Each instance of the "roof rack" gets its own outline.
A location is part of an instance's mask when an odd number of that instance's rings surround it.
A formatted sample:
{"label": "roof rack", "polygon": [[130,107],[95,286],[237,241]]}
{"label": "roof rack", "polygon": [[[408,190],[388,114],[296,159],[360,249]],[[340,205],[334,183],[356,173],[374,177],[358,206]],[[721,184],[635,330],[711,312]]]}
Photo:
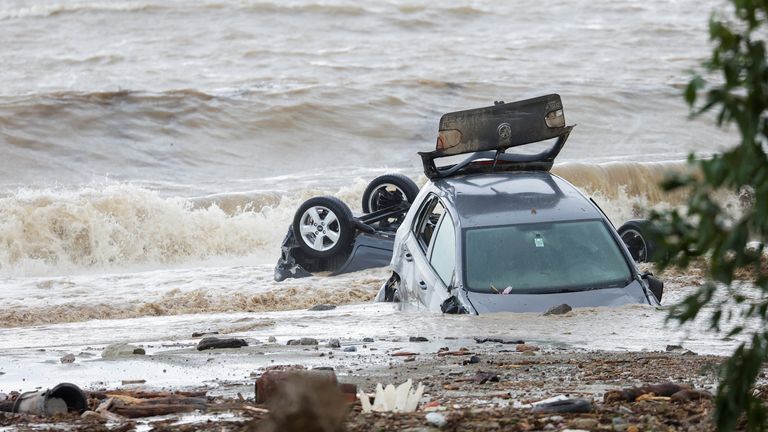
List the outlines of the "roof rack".
{"label": "roof rack", "polygon": [[[557,93],[510,103],[496,102],[493,106],[444,114],[440,120],[436,150],[429,152],[418,152],[422,159],[425,175],[429,178],[442,178],[469,170],[494,171],[498,165],[502,170],[549,170],[552,166],[574,126],[566,126],[561,99]],[[505,154],[506,149],[556,138],[551,148],[535,154]],[[435,166],[435,159],[469,153],[474,153],[458,164],[441,167]],[[492,159],[492,165],[476,161]]]}

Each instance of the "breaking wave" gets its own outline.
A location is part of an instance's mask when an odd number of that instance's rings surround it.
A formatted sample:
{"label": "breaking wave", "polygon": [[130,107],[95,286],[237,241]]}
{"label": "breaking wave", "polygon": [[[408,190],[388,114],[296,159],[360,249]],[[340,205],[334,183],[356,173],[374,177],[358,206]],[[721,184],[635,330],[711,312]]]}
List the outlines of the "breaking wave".
{"label": "breaking wave", "polygon": [[215,205],[204,208],[195,208],[191,200],[163,198],[151,191],[127,185],[119,185],[96,189],[87,189],[72,193],[56,193],[48,191],[23,191],[17,195],[0,199],[0,237],[4,246],[0,251],[0,268],[5,270],[22,264],[26,266],[36,262],[54,266],[104,266],[137,262],[151,262],[166,263],[193,257],[202,258],[213,255],[245,254],[264,243],[264,213],[244,210],[229,215]]}
{"label": "breaking wave", "polygon": [[[355,211],[359,211],[359,201],[368,179],[356,178],[347,186],[337,189],[309,186],[289,192],[263,191],[218,194],[194,198],[166,197],[155,191],[131,184],[115,184],[85,188],[74,191],[49,189],[17,191],[0,198],[0,274],[44,274],[52,269],[97,268],[116,268],[133,264],[151,264],[162,265],[204,260],[215,257],[276,256],[281,241],[298,205],[311,196],[332,194],[347,202]],[[593,164],[569,163],[556,166],[554,171],[596,199],[616,225],[630,218],[644,217],[650,209],[682,205],[682,195],[667,195],[657,186],[666,171],[686,169],[684,163],[627,163]],[[422,175],[417,182],[423,184],[426,180]]]}
{"label": "breaking wave", "polygon": [[[276,252],[299,202],[311,196],[330,192],[309,188],[290,195],[260,192],[209,196],[197,198],[164,197],[152,190],[128,184],[117,184],[74,191],[40,190],[25,190],[0,198],[0,273],[43,274],[47,271],[94,267],[117,268],[132,264],[170,264],[219,257],[244,256],[269,251]],[[361,181],[333,193],[351,204],[357,202],[365,184]]]}

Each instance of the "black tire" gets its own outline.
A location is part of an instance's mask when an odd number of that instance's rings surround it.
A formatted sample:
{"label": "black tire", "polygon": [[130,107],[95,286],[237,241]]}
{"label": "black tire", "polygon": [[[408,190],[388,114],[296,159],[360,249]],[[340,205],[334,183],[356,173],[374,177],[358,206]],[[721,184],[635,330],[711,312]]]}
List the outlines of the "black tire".
{"label": "black tire", "polygon": [[[346,253],[354,238],[355,229],[352,223],[353,217],[352,213],[348,206],[340,200],[331,196],[321,196],[312,198],[304,202],[295,213],[292,226],[295,237],[301,248],[308,256],[318,258],[327,258],[342,253]],[[331,218],[330,222],[326,222]]]}
{"label": "black tire", "polygon": [[622,240],[627,247],[632,257],[635,262],[652,262],[657,253],[657,249],[656,245],[650,238],[650,223],[646,220],[630,220],[625,223],[617,230]]}
{"label": "black tire", "polygon": [[419,191],[418,187],[414,181],[408,177],[400,174],[387,174],[378,177],[371,181],[366,188],[363,194],[362,201],[363,213],[371,213],[392,206],[396,205],[402,201],[413,202]]}

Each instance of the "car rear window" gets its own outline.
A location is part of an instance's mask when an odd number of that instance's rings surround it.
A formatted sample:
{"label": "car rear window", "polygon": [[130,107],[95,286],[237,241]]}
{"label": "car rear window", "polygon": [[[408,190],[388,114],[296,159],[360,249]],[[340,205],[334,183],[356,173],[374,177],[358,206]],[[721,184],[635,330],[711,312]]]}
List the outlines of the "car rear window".
{"label": "car rear window", "polygon": [[618,244],[603,220],[577,221],[527,224],[469,229],[465,231],[464,253],[465,273],[465,286],[472,291],[494,293],[552,293],[625,286],[631,279],[630,268]]}

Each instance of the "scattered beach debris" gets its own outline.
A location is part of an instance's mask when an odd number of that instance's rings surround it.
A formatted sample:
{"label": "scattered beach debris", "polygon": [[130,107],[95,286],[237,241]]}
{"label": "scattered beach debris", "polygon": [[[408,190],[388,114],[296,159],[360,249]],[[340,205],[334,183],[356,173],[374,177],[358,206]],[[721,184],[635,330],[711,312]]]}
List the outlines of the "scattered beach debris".
{"label": "scattered beach debris", "polygon": [[476,364],[480,362],[480,358],[478,356],[474,355],[472,355],[468,360],[464,360],[461,365]]}
{"label": "scattered beach debris", "polygon": [[377,383],[373,404],[370,401],[369,396],[361,391],[358,392],[358,398],[361,403],[363,412],[368,413],[373,411],[378,412],[399,412],[406,413],[415,411],[422,396],[424,391],[424,385],[420,382],[416,389],[412,389],[412,380],[408,379],[406,382],[396,387],[392,383],[383,388],[381,383]]}
{"label": "scattered beach debris", "polygon": [[575,418],[570,423],[571,431],[576,430],[592,431],[599,428],[600,423],[597,419],[591,418]]}
{"label": "scattered beach debris", "polygon": [[666,347],[666,351],[669,352],[679,353],[683,355],[697,355],[696,353],[690,350],[686,349],[681,345],[667,345]]}
{"label": "scattered beach debris", "polygon": [[31,391],[22,393],[13,401],[4,402],[0,403],[0,411],[33,414],[43,416],[52,416],[74,412],[81,413],[87,409],[87,399],[84,392],[76,385],[69,383],[61,383],[52,388],[42,391]]}
{"label": "scattered beach debris", "polygon": [[234,348],[238,348],[248,346],[248,344],[245,340],[236,338],[230,338],[222,339],[212,336],[201,339],[196,348],[199,351],[207,350],[211,349]]}
{"label": "scattered beach debris", "polygon": [[570,305],[566,304],[559,304],[561,305],[554,306],[548,309],[543,315],[545,316],[556,315],[560,315],[565,314],[573,310],[573,309]]}
{"label": "scattered beach debris", "polygon": [[449,351],[446,347],[445,349],[441,348],[437,353],[438,357],[451,356],[462,356],[473,355],[474,353],[469,350],[469,349],[465,347],[462,347],[455,351]]}
{"label": "scattered beach debris", "polygon": [[[676,384],[670,382],[665,383],[626,388],[618,390],[609,390],[604,393],[604,402],[624,401],[629,402],[634,402],[644,395],[651,395],[646,397],[646,401],[648,397],[671,397],[678,392],[691,390],[690,386],[683,384]],[[685,396],[678,396],[679,399]]]}
{"label": "scattered beach debris", "polygon": [[97,400],[98,406],[93,411],[106,420],[123,422],[125,418],[137,418],[202,411],[206,411],[208,407],[208,400],[205,392],[177,392],[134,390],[114,390],[103,392],[90,392],[90,397]]}
{"label": "scattered beach debris", "polygon": [[419,353],[412,352],[408,351],[397,351],[392,353],[391,352],[391,356],[396,357],[409,357],[418,355]]}
{"label": "scattered beach debris", "polygon": [[526,344],[523,340],[515,338],[498,337],[492,336],[494,337],[474,337],[474,340],[478,343],[491,343],[512,344]]}
{"label": "scattered beach debris", "polygon": [[[335,387],[338,383],[334,370],[331,368],[321,368],[309,370],[302,367],[288,365],[275,367],[266,371],[256,380],[255,387],[255,399],[257,403],[265,403],[274,397],[288,381],[296,379],[305,378],[311,381],[316,382],[322,381],[332,383]],[[349,392],[349,386],[343,387]],[[357,390],[352,390],[353,395]]]}
{"label": "scattered beach debris", "polygon": [[448,422],[446,418],[443,414],[436,412],[430,412],[426,414],[425,419],[428,423],[438,428],[444,427]]}
{"label": "scattered beach debris", "polygon": [[298,345],[309,346],[314,345],[318,345],[319,343],[317,339],[313,338],[305,337],[303,337],[299,339],[294,339],[288,340],[287,345],[291,345],[293,346]]}
{"label": "scattered beach debris", "polygon": [[218,335],[219,333],[218,329],[213,328],[209,328],[202,331],[194,332],[192,333],[192,337],[194,338],[206,336],[211,335]]}
{"label": "scattered beach debris", "polygon": [[[461,367],[462,361],[471,360],[470,356],[457,359],[424,352],[413,362],[406,363],[391,361],[385,376],[411,378],[413,382],[423,381],[425,398],[415,398],[417,411],[413,413],[396,412],[399,386],[381,386],[378,404],[375,394],[361,392],[355,384],[334,384],[346,402],[361,401],[344,418],[346,432],[359,432],[374,430],[461,430],[496,431],[518,425],[521,430],[621,430],[625,432],[644,430],[666,430],[671,423],[680,431],[700,430],[713,431],[711,394],[703,390],[681,390],[675,393],[643,391],[659,388],[642,385],[632,404],[623,399],[605,403],[590,401],[586,394],[594,394],[589,385],[596,383],[604,388],[607,383],[615,382],[618,371],[628,371],[630,382],[645,383],[659,373],[647,366],[651,362],[680,371],[681,379],[714,387],[718,357],[688,357],[672,353],[602,353],[598,359],[592,353],[546,350],[534,357],[525,357],[505,345],[478,347],[479,367]],[[71,430],[102,430],[105,421],[111,430],[126,431],[137,425],[149,424],[159,431],[182,430],[210,430],[210,421],[219,422],[218,415],[231,431],[291,430],[277,420],[296,421],[287,418],[295,407],[277,407],[277,398],[284,381],[278,381],[263,406],[247,395],[206,397],[205,392],[181,392],[153,391],[127,387],[116,390],[86,392],[88,405],[83,413],[71,411],[62,416],[48,417],[25,413],[5,414],[6,426],[10,422],[26,430],[46,430],[62,424],[72,426]],[[317,375],[333,384],[332,377],[336,374],[330,369],[311,369],[298,365],[277,365],[260,370],[249,379],[250,383],[270,371],[299,371],[299,376]],[[474,380],[478,369],[488,374],[498,373],[501,382]],[[0,395],[0,406],[10,412],[19,392],[9,392],[10,400],[2,401],[6,396]],[[298,403],[309,404],[320,397],[307,394],[316,390],[303,383],[306,398]],[[326,417],[311,417],[321,411],[320,405],[310,409],[308,421],[324,423]],[[394,391],[395,408],[385,412],[391,405],[385,395]],[[440,413],[447,422],[443,427],[436,416],[425,417],[430,412]],[[564,386],[562,377],[570,377],[576,383],[574,387]],[[435,375],[435,364],[447,367],[441,375]],[[299,430],[335,430],[317,428],[312,424]],[[522,376],[534,378],[518,388]],[[274,419],[269,418],[271,411],[281,409]],[[702,370],[711,375],[700,382]],[[369,387],[376,387],[376,381],[368,378]],[[557,397],[531,402],[560,393]],[[336,408],[328,408],[332,418]],[[0,428],[4,416],[0,412]],[[415,393],[413,383],[409,393]],[[362,409],[367,401],[368,411]]]}
{"label": "scattered beach debris", "polygon": [[715,397],[713,394],[705,390],[689,389],[691,390],[681,390],[673,394],[669,399],[673,402],[685,402],[697,400],[704,400],[702,399],[711,400]]}
{"label": "scattered beach debris", "polygon": [[519,352],[528,352],[539,351],[540,349],[539,347],[534,345],[528,344],[518,344],[516,347],[516,351]]}
{"label": "scattered beach debris", "polygon": [[101,357],[105,359],[113,359],[125,357],[130,357],[136,355],[145,355],[146,351],[142,348],[137,346],[126,343],[115,343],[107,346],[102,350]]}
{"label": "scattered beach debris", "polygon": [[497,373],[491,372],[477,371],[473,379],[476,384],[484,384],[488,382],[498,382],[500,381],[499,377]]}
{"label": "scattered beach debris", "polygon": [[[293,371],[302,373],[287,373],[274,389],[267,403],[269,414],[263,421],[254,423],[252,430],[263,432],[300,431],[311,432],[340,432],[345,430],[344,424],[349,410],[349,405],[346,401],[342,391],[336,383],[335,374],[321,374],[305,373],[313,371]],[[276,383],[279,381],[270,381]]]}
{"label": "scattered beach debris", "polygon": [[96,411],[86,410],[88,411],[84,411],[81,415],[81,418],[87,421],[91,421],[99,423],[105,423],[109,420],[103,416],[99,413],[95,412]]}
{"label": "scattered beach debris", "polygon": [[585,399],[573,398],[569,398],[563,395],[560,395],[555,397],[539,401],[533,404],[531,411],[537,413],[587,413],[593,411],[593,406],[591,401]]}

